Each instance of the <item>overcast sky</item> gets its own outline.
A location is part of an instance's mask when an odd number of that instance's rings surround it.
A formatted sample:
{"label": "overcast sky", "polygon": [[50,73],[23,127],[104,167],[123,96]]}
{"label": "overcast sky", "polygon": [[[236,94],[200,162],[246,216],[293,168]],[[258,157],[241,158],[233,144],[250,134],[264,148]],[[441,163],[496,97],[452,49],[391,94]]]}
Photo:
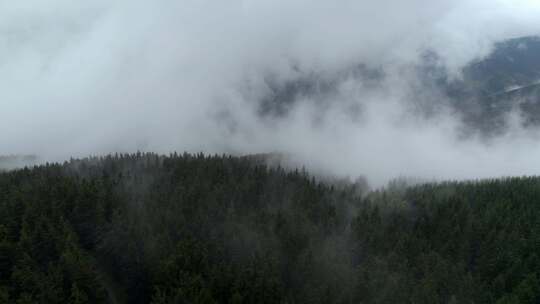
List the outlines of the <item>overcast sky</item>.
{"label": "overcast sky", "polygon": [[[473,60],[488,56],[496,41],[540,33],[540,2],[529,0],[476,0],[400,1],[244,0],[216,1],[204,0],[108,1],[32,0],[0,1],[0,154],[38,154],[45,158],[59,160],[74,156],[143,150],[164,153],[172,151],[251,153],[273,151],[291,153],[310,168],[340,175],[367,175],[376,185],[399,175],[445,178],[467,178],[540,173],[540,144],[534,132],[516,127],[506,135],[486,145],[478,141],[457,139],[455,130],[460,122],[449,114],[423,120],[407,116],[408,83],[400,71],[417,63],[426,50],[437,51],[446,69],[458,78],[461,69]],[[324,97],[333,101],[323,114],[310,100],[299,100],[286,119],[262,119],[257,113],[260,99],[269,93],[268,78],[280,82],[292,81],[312,74],[331,75],[360,63],[385,69],[389,76],[384,86],[370,90],[354,79],[341,79],[336,94]],[[363,108],[361,117],[351,118],[350,111],[357,104]]]}

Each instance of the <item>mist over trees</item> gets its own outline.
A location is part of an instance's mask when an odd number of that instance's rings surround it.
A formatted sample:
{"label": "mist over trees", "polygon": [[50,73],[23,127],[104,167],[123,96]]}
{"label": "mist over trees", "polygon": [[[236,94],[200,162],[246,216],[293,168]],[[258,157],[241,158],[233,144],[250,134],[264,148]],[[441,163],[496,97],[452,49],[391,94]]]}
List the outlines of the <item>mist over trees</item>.
{"label": "mist over trees", "polygon": [[38,163],[38,157],[37,157],[33,155],[16,155],[6,156],[0,155],[0,171],[24,167],[26,166],[30,166]]}
{"label": "mist over trees", "polygon": [[446,303],[540,304],[540,146],[540,0],[365,0],[343,1],[315,0],[114,0],[73,1],[69,0],[0,1],[0,304],[59,303],[189,303],[276,303],[285,304],[308,303]]}
{"label": "mist over trees", "polygon": [[149,153],[137,153],[71,160],[62,164],[48,164],[0,173],[0,303],[413,303],[538,303],[540,299],[540,179],[536,177],[511,178],[479,181],[434,183],[403,187],[396,183],[386,189],[366,193],[360,184],[320,182],[303,170],[287,170],[278,166],[266,166],[262,157],[241,157],[188,154],[163,156]]}

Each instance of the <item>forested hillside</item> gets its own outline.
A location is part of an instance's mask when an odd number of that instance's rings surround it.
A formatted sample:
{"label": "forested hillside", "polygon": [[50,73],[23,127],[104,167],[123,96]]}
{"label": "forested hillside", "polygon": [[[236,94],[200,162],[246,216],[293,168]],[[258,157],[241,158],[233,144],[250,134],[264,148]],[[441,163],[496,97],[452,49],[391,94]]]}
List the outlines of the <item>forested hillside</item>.
{"label": "forested hillside", "polygon": [[194,155],[189,154],[164,156],[140,153],[91,158],[0,173],[0,303],[540,303],[540,177],[418,185],[410,188],[394,187],[363,194],[359,185],[343,183],[321,183],[302,170],[287,170],[277,166],[267,167],[260,158]]}

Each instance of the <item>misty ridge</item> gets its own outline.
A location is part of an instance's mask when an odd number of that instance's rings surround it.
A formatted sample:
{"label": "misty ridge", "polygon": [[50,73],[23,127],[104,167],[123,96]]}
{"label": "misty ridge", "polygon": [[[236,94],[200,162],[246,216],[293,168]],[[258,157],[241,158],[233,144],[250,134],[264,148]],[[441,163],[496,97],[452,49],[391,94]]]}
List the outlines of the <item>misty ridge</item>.
{"label": "misty ridge", "polygon": [[0,156],[0,171],[4,171],[11,170],[18,168],[21,168],[27,166],[31,166],[39,163],[39,162],[37,157],[33,155],[12,155],[10,156]]}
{"label": "misty ridge", "polygon": [[540,304],[540,3],[534,0],[348,1],[296,0],[156,0],[98,0],[86,3],[63,0],[0,1],[0,303],[190,303],[341,303],[455,303]]}

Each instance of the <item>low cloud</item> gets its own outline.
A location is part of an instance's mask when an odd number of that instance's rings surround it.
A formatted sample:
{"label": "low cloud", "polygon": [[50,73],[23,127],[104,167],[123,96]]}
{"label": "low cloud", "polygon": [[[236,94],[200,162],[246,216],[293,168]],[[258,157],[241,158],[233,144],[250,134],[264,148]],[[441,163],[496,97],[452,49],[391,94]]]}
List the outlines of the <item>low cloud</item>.
{"label": "low cloud", "polygon": [[[430,178],[469,178],[540,173],[540,162],[533,157],[540,149],[535,132],[521,128],[519,123],[504,134],[488,142],[476,137],[460,138],[463,126],[458,116],[445,106],[445,97],[427,87],[422,98],[440,106],[435,115],[419,115],[415,109],[416,99],[411,89],[418,80],[410,70],[419,65],[426,51],[437,53],[443,67],[458,79],[463,66],[490,54],[496,41],[520,36],[538,34],[540,27],[540,7],[529,1],[407,1],[342,1],[338,2],[298,0],[220,1],[95,1],[84,4],[63,0],[0,3],[0,154],[37,154],[46,159],[60,160],[73,156],[142,150],[165,153],[175,150],[238,153],[283,151],[313,169],[340,175],[366,175],[375,184],[381,184],[391,178],[402,175]],[[297,95],[285,114],[278,117],[261,115],[261,102],[273,92],[271,84],[280,85],[307,78],[322,78],[334,88],[322,95]],[[383,72],[385,77],[374,84],[349,71],[358,65]],[[508,121],[519,121],[519,112],[513,112]]]}

